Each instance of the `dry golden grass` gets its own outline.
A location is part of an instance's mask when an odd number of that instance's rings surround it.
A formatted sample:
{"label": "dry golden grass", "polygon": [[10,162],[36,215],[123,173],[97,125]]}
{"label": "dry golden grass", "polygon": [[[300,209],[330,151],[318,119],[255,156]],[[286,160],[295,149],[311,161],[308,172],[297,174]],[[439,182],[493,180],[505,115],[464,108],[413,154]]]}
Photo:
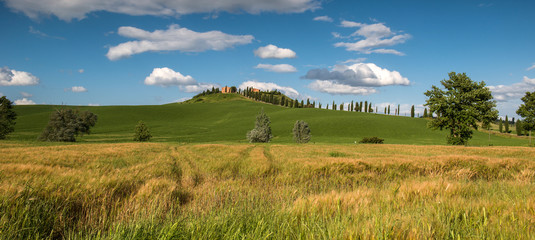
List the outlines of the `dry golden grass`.
{"label": "dry golden grass", "polygon": [[[46,146],[25,146],[21,144],[0,144],[0,225],[9,226],[0,228],[0,238],[141,238],[166,238],[173,235],[182,238],[399,238],[419,239],[438,238],[531,238],[535,236],[535,149],[519,147],[459,147],[437,146],[371,145],[237,145],[207,144],[190,145],[143,143],[123,143]],[[41,214],[56,216],[37,221],[21,220],[42,218]]]}

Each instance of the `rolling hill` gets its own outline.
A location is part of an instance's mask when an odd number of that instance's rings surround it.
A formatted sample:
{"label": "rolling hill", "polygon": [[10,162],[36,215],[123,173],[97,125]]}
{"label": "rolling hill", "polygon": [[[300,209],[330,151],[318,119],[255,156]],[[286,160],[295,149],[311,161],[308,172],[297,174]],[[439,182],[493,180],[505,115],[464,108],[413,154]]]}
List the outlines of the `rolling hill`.
{"label": "rolling hill", "polygon": [[[424,119],[368,113],[364,113],[305,108],[289,108],[257,102],[235,94],[214,94],[190,100],[186,102],[161,105],[139,106],[69,106],[81,110],[88,110],[98,115],[98,121],[91,134],[77,139],[82,142],[131,142],[134,127],[139,120],[145,121],[150,129],[156,142],[178,142],[185,143],[218,142],[237,143],[246,142],[245,135],[254,125],[255,117],[262,107],[272,121],[273,143],[292,143],[291,131],[296,120],[306,120],[311,127],[313,143],[343,143],[350,144],[364,137],[375,136],[385,139],[386,144],[444,145],[446,138],[446,131],[434,131],[425,127],[428,120]],[[18,117],[15,132],[8,136],[10,140],[35,141],[45,126],[51,113],[56,109],[65,106],[47,105],[15,106]],[[527,145],[527,141],[522,139],[491,136],[490,145]],[[489,145],[488,134],[476,131],[473,138],[469,141],[469,145]]]}

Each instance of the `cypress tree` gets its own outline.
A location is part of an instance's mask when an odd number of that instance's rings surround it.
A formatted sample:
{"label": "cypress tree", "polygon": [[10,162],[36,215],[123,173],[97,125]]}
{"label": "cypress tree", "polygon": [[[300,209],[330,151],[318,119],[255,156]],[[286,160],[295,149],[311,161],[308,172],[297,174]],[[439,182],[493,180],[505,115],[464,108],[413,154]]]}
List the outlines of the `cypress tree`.
{"label": "cypress tree", "polygon": [[373,109],[371,103],[369,105],[368,113],[372,113],[373,111]]}
{"label": "cypress tree", "polygon": [[327,104],[326,107],[327,111],[329,108],[329,104]]}
{"label": "cypress tree", "polygon": [[321,106],[321,102],[318,103],[318,108],[321,109],[322,105]]}
{"label": "cypress tree", "polygon": [[312,106],[312,108],[316,108],[316,104],[315,101],[313,101]]}
{"label": "cypress tree", "polygon": [[502,133],[503,131],[503,122],[500,118],[499,123],[499,132]]}
{"label": "cypress tree", "polygon": [[378,107],[376,105],[375,109],[375,113],[378,113]]}
{"label": "cypress tree", "polygon": [[285,97],[283,94],[281,97],[281,106],[284,106],[285,102]]}
{"label": "cypress tree", "polygon": [[309,107],[310,106],[310,102],[308,98],[307,99],[307,103],[306,107]]}
{"label": "cypress tree", "polygon": [[340,111],[343,111],[344,107],[344,103],[342,102],[340,105]]}
{"label": "cypress tree", "polygon": [[293,106],[294,108],[298,108],[298,104],[299,105],[297,98],[296,100],[295,98]]}
{"label": "cypress tree", "polygon": [[506,116],[504,126],[506,134],[507,133],[509,133],[509,122],[507,114]]}
{"label": "cypress tree", "polygon": [[388,105],[388,115],[390,115],[390,105]]}
{"label": "cypress tree", "polygon": [[334,101],[333,100],[332,106],[332,110],[336,110],[336,105]]}
{"label": "cypress tree", "polygon": [[384,109],[384,113],[386,116],[387,111],[387,107],[385,107]]}
{"label": "cypress tree", "polygon": [[426,118],[428,117],[427,113],[428,114],[427,112],[427,108],[424,108],[424,110],[423,117]]}
{"label": "cypress tree", "polygon": [[354,109],[354,104],[353,99],[351,102],[350,109],[348,110],[353,111],[354,110],[353,107]]}
{"label": "cypress tree", "polygon": [[414,118],[415,116],[415,109],[414,105],[412,105],[411,110],[411,118]]}
{"label": "cypress tree", "polygon": [[364,112],[368,113],[366,112],[368,112],[368,103],[369,102],[365,101],[364,106]]}
{"label": "cypress tree", "polygon": [[302,108],[304,107],[304,102],[302,99],[299,107]]}
{"label": "cypress tree", "polygon": [[363,102],[361,101],[359,105],[359,110],[360,108],[359,112],[362,112],[363,110]]}
{"label": "cypress tree", "polygon": [[398,104],[398,108],[397,113],[398,117],[400,114],[400,104]]}

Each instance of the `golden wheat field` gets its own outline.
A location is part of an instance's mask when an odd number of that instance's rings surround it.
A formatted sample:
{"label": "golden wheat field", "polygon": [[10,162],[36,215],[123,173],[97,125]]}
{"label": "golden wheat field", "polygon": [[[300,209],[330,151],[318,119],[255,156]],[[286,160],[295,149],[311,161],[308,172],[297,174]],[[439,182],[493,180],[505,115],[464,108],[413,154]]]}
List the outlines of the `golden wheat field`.
{"label": "golden wheat field", "polygon": [[222,239],[389,239],[393,238],[412,239],[448,238],[455,239],[535,239],[535,149],[522,147],[473,147],[382,145],[305,145],[239,144],[234,145],[150,143],[86,144],[37,146],[14,142],[0,144],[0,239]]}

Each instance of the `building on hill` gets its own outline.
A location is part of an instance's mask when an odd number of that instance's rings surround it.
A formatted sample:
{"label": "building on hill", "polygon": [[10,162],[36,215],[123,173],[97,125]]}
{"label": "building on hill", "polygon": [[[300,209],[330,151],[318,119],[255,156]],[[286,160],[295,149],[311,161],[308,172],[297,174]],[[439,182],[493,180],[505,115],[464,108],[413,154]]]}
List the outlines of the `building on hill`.
{"label": "building on hill", "polygon": [[255,88],[250,88],[252,92],[260,92],[260,90]]}
{"label": "building on hill", "polygon": [[222,88],[221,92],[224,93],[231,93],[231,88],[226,86]]}

